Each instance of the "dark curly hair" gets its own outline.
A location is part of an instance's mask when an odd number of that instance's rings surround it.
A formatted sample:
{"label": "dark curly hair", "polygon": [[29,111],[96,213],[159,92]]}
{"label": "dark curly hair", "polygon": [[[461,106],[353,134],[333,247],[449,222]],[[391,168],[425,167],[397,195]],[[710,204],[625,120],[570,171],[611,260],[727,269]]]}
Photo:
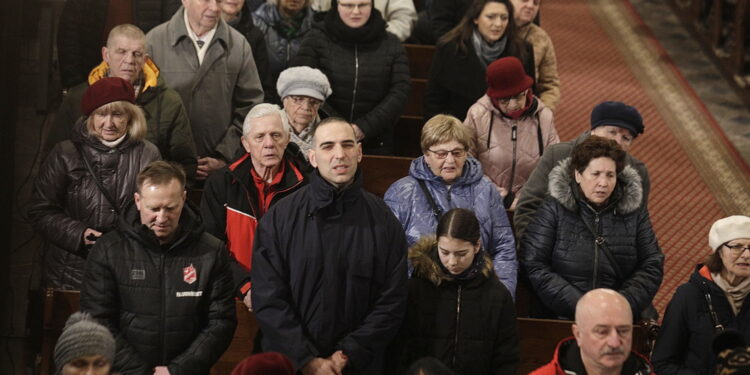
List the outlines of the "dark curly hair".
{"label": "dark curly hair", "polygon": [[575,146],[571,154],[570,172],[572,175],[576,171],[582,173],[587,167],[591,160],[602,157],[606,157],[611,159],[615,162],[616,170],[618,174],[623,170],[625,163],[625,158],[626,154],[618,144],[613,140],[597,136],[591,135],[586,140]]}

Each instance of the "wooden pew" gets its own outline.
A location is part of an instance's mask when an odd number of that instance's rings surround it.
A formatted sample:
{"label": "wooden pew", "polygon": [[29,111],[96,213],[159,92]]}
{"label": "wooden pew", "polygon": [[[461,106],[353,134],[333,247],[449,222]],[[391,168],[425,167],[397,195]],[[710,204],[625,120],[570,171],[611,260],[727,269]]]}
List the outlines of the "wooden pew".
{"label": "wooden pew", "polygon": [[420,144],[422,127],[424,122],[422,116],[401,116],[394,129],[394,153],[399,156],[416,158],[422,155]]}
{"label": "wooden pew", "polygon": [[[566,337],[572,336],[571,326],[573,322],[524,318],[518,318],[521,360],[518,373],[525,374],[549,362],[559,341]],[[53,353],[55,344],[69,316],[79,310],[80,293],[76,291],[65,291],[48,289],[44,297],[43,314],[43,335],[41,361],[39,373],[43,375],[54,375]],[[241,302],[236,301],[236,309],[238,324],[229,347],[212,369],[210,374],[217,375],[229,374],[236,364],[252,352],[254,336],[257,332],[257,323],[253,314],[248,311]],[[648,356],[656,332],[651,326],[634,326],[633,349]],[[376,157],[375,161],[384,157]]]}
{"label": "wooden pew", "polygon": [[403,115],[408,116],[422,116],[424,112],[424,98],[427,86],[427,79],[415,78],[411,78],[411,89]]}
{"label": "wooden pew", "polygon": [[412,158],[390,156],[364,155],[360,165],[363,175],[363,188],[368,191],[382,198],[390,185],[399,179],[408,175],[409,168],[411,164]]}
{"label": "wooden pew", "polygon": [[411,78],[428,79],[430,69],[435,51],[435,47],[427,45],[408,44],[404,44],[407,56],[409,62]]}

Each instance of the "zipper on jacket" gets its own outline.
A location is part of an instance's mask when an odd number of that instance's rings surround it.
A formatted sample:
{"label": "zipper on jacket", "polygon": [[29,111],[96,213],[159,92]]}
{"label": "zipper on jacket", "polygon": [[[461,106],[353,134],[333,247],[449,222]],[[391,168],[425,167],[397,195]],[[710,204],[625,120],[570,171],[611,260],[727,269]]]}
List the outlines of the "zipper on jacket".
{"label": "zipper on jacket", "polygon": [[452,360],[452,367],[456,367],[456,354],[458,350],[458,340],[460,320],[461,302],[462,287],[463,286],[459,285],[457,291],[456,319],[454,339],[454,344]]}
{"label": "zipper on jacket", "polygon": [[518,125],[514,124],[511,129],[511,141],[513,145],[512,160],[511,172],[508,189],[507,194],[512,194],[514,179],[516,171],[517,159],[517,126]]}
{"label": "zipper on jacket", "polygon": [[168,363],[168,359],[166,357],[167,339],[166,341],[165,328],[166,323],[165,312],[166,308],[165,307],[166,301],[168,297],[166,294],[165,281],[166,276],[164,270],[164,255],[163,253],[159,255],[159,269],[160,289],[162,297],[161,299],[160,322],[159,334],[162,347],[162,354],[161,362],[164,366]]}
{"label": "zipper on jacket", "polygon": [[358,55],[358,47],[356,43],[354,48],[355,56],[355,66],[354,84],[352,96],[352,101],[349,119],[350,123],[354,121],[354,111],[356,99],[357,90],[358,82],[358,70],[359,66]]}
{"label": "zipper on jacket", "polygon": [[598,276],[599,258],[599,244],[598,240],[599,236],[598,237],[599,231],[599,214],[595,212],[594,223],[594,227],[596,231],[596,235],[594,239],[594,263],[592,285],[592,289],[598,288],[597,283]]}

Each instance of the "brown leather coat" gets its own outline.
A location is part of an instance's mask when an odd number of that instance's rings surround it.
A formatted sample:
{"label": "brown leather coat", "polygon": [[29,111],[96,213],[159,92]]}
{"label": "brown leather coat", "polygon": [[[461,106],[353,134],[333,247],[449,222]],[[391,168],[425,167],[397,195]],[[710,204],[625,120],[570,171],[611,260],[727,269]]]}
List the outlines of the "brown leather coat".
{"label": "brown leather coat", "polygon": [[[161,159],[158,149],[149,141],[137,141],[127,138],[114,148],[107,147],[95,137],[88,134],[85,125],[86,117],[80,117],[76,124],[71,140],[60,142],[54,147],[41,167],[36,179],[28,213],[35,229],[48,243],[44,255],[44,287],[80,290],[83,267],[88,250],[84,247],[82,235],[87,228],[92,228],[103,232],[113,228],[119,211],[133,198],[136,185],[136,177],[140,170],[152,161]],[[80,147],[103,186],[118,206],[113,208],[97,186],[82,159],[76,145]]]}

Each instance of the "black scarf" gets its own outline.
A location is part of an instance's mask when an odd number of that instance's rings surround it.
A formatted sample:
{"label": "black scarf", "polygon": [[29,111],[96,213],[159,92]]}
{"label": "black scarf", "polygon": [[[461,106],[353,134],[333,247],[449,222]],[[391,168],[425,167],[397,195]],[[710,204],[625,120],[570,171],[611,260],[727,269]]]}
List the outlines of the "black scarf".
{"label": "black scarf", "polygon": [[332,0],[331,8],[327,13],[324,22],[325,31],[336,39],[352,44],[372,42],[386,37],[386,24],[380,12],[373,6],[370,17],[364,25],[358,28],[352,28],[343,23],[339,15],[337,8],[337,0]]}

